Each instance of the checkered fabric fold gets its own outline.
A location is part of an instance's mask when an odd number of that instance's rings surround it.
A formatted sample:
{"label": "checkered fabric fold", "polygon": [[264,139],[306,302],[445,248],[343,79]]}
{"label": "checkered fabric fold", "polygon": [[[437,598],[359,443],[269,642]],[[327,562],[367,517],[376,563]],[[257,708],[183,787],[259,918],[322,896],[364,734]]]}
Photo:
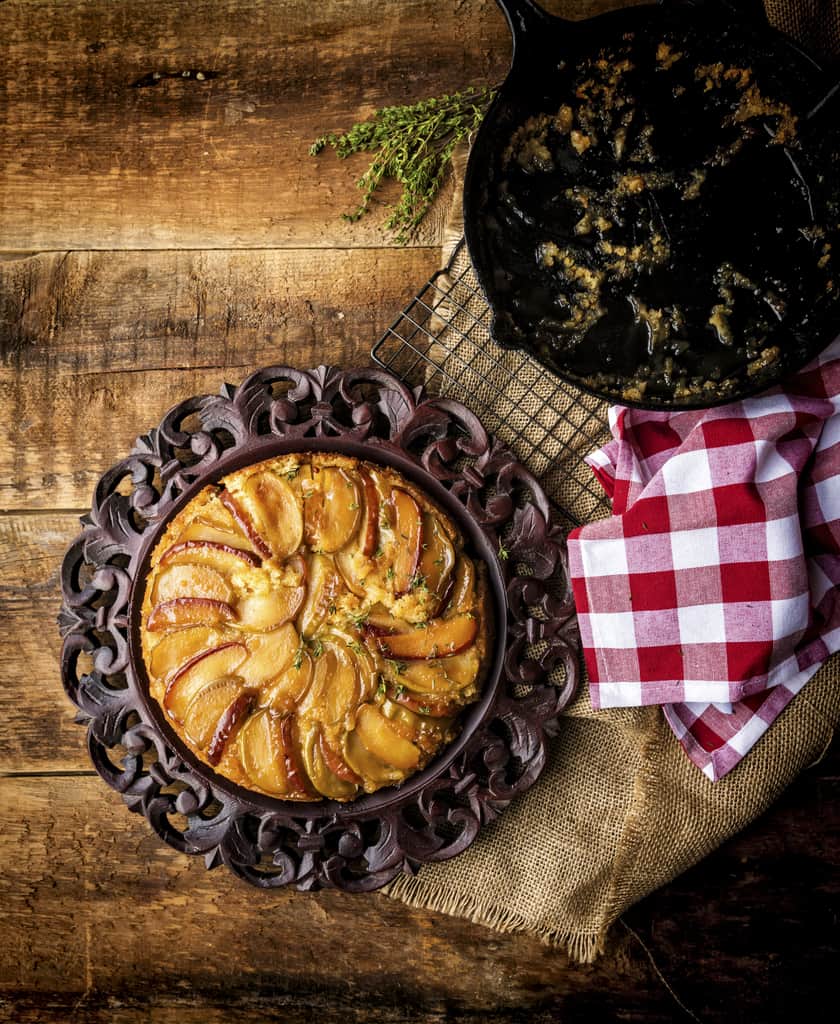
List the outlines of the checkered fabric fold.
{"label": "checkered fabric fold", "polygon": [[613,516],[575,530],[569,537],[569,558],[593,707],[660,705],[689,757],[714,781],[732,769],[830,654],[840,646],[840,338],[782,388],[715,409],[666,413],[613,407],[609,416],[614,439],[587,459],[613,503]]}

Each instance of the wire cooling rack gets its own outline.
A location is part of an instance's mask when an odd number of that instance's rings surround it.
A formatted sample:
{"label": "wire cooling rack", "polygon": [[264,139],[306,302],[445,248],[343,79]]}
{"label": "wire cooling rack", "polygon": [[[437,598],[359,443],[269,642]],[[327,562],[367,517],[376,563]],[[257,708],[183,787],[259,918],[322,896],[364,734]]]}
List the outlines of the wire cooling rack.
{"label": "wire cooling rack", "polygon": [[609,513],[609,504],[583,457],[608,438],[607,404],[561,381],[524,353],[502,349],[489,338],[490,309],[478,285],[462,238],[446,267],[434,274],[373,347],[372,356],[377,363],[412,385],[423,384],[428,393],[458,398],[479,415],[486,428],[507,444],[525,466],[535,475],[570,527]]}

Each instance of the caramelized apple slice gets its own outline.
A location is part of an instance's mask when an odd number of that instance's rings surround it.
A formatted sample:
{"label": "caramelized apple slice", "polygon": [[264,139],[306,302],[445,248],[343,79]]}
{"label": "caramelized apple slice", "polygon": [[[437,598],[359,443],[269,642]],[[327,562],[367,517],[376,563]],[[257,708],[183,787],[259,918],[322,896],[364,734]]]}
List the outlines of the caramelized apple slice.
{"label": "caramelized apple slice", "polygon": [[314,672],[312,657],[300,648],[296,654],[292,662],[281,674],[272,687],[266,698],[266,704],[275,711],[289,714],[301,700],[311,684]]}
{"label": "caramelized apple slice", "polygon": [[363,784],[365,791],[370,792],[376,789],[379,785],[401,781],[403,774],[399,770],[385,764],[368,749],[361,740],[356,730],[345,735],[343,743],[343,759],[354,772],[364,780]]}
{"label": "caramelized apple slice", "polygon": [[271,558],[272,550],[264,539],[260,535],[251,519],[239,502],[229,490],[223,490],[219,497],[220,502],[232,520],[260,555],[264,558]]}
{"label": "caramelized apple slice", "polygon": [[206,598],[229,603],[232,596],[231,586],[219,572],[204,565],[173,565],[161,571],[156,582],[153,597],[154,603],[164,603],[181,597]]}
{"label": "caramelized apple slice", "polygon": [[450,701],[433,700],[428,697],[422,697],[418,695],[413,695],[401,687],[396,687],[392,684],[388,684],[386,691],[388,699],[397,704],[404,706],[418,715],[438,719],[452,718],[457,714],[461,707],[458,703]]}
{"label": "caramelized apple slice", "polygon": [[288,791],[283,743],[281,733],[281,719],[267,710],[261,710],[252,715],[241,728],[238,737],[238,754],[244,771],[248,779],[257,787],[269,795],[279,797],[286,796]]}
{"label": "caramelized apple slice", "polygon": [[447,593],[455,563],[455,549],[438,516],[427,512],[423,517],[421,553],[418,571],[430,593],[435,596],[438,608]]}
{"label": "caramelized apple slice", "polygon": [[362,486],[364,501],[364,517],[361,532],[362,543],[361,552],[367,558],[372,558],[378,547],[379,537],[379,493],[370,474],[364,470],[359,470],[359,476]]}
{"label": "caramelized apple slice", "polygon": [[381,705],[382,714],[386,717],[395,731],[402,737],[418,746],[422,752],[432,753],[447,739],[452,720],[451,716],[434,718],[428,715],[421,715],[411,710],[403,704],[398,704],[386,698]]}
{"label": "caramelized apple slice", "polygon": [[201,518],[197,518],[180,534],[179,541],[201,541],[238,549],[250,551],[250,544],[247,538],[240,534],[227,531],[205,522]]}
{"label": "caramelized apple slice", "polygon": [[266,542],[272,553],[278,559],[287,558],[299,549],[303,539],[303,516],[297,497],[288,483],[273,473],[266,471],[256,473],[249,477],[243,486],[242,492],[247,508],[251,512],[257,534]]}
{"label": "caramelized apple slice", "polygon": [[160,565],[175,565],[196,564],[213,569],[227,576],[260,564],[260,559],[252,552],[226,545],[208,541],[187,540],[173,545],[165,551],[160,560]]}
{"label": "caramelized apple slice", "polygon": [[394,730],[405,739],[411,742],[417,742],[421,734],[425,720],[404,706],[385,698],[380,707],[381,712],[389,721]]}
{"label": "caramelized apple slice", "polygon": [[303,764],[309,779],[320,794],[334,800],[344,801],[352,799],[359,787],[341,779],[332,772],[327,765],[321,749],[321,729],[316,723],[306,726],[299,722],[298,727],[300,738],[300,751]]}
{"label": "caramelized apple slice", "polygon": [[176,721],[181,722],[190,702],[198,692],[210,683],[219,678],[232,675],[239,667],[247,656],[247,650],[244,644],[235,641],[226,643],[197,655],[184,664],[171,678],[166,688],[163,701],[164,708]]}
{"label": "caramelized apple slice", "polygon": [[362,555],[361,550],[358,546],[352,544],[339,551],[335,556],[335,564],[344,583],[349,591],[358,597],[363,598],[366,593],[365,582],[368,575],[374,570],[374,565]]}
{"label": "caramelized apple slice", "polygon": [[330,557],[321,554],[314,554],[309,558],[308,573],[308,593],[297,621],[299,632],[305,637],[311,637],[323,622],[341,589],[341,580]]}
{"label": "caramelized apple slice", "polygon": [[393,634],[410,632],[414,627],[404,619],[393,616],[383,605],[377,605],[369,610],[363,624],[363,631],[372,636],[384,636]]}
{"label": "caramelized apple slice", "polygon": [[412,771],[418,764],[420,757],[420,751],[415,745],[402,737],[376,707],[366,703],[359,708],[356,721],[356,731],[364,746],[376,757],[385,763],[404,772]]}
{"label": "caramelized apple slice", "polygon": [[475,682],[479,672],[480,662],[476,649],[472,647],[459,654],[438,660],[407,662],[397,680],[416,693],[443,694],[450,694],[467,689]]}
{"label": "caramelized apple slice", "polygon": [[354,665],[358,673],[361,690],[359,700],[364,701],[372,698],[379,686],[379,668],[378,661],[367,647],[362,643],[357,636],[338,630],[333,630],[325,635],[328,639],[340,645]]}
{"label": "caramelized apple slice", "polygon": [[467,613],[448,619],[432,619],[424,629],[415,629],[410,632],[378,637],[377,642],[381,650],[390,658],[412,660],[441,658],[457,653],[472,644],[476,637],[478,625],[477,620]]}
{"label": "caramelized apple slice", "polygon": [[236,536],[240,529],[231,513],[221,501],[222,492],[218,493],[200,509],[196,517],[195,521]]}
{"label": "caramelized apple slice", "polygon": [[247,595],[241,599],[237,606],[238,625],[243,629],[253,632],[265,632],[275,630],[296,616],[303,602],[305,594],[305,587],[283,587],[263,593]]}
{"label": "caramelized apple slice", "polygon": [[333,725],[343,722],[356,706],[360,698],[360,682],[355,659],[345,645],[334,640],[320,641],[320,651],[314,661],[313,679],[309,690],[299,706],[299,715]]}
{"label": "caramelized apple slice", "polygon": [[347,544],[357,533],[361,519],[361,489],[351,474],[337,467],[326,467],[321,470],[314,479],[316,486],[312,494],[304,503],[305,534],[311,548],[328,553],[336,552]]}
{"label": "caramelized apple slice", "polygon": [[149,664],[151,675],[161,679],[166,679],[172,671],[185,664],[200,652],[218,645],[218,634],[209,626],[196,626],[192,628],[179,629],[167,635],[156,645],[151,653]]}
{"label": "caramelized apple slice", "polygon": [[444,616],[449,617],[470,611],[474,608],[476,589],[476,573],[474,564],[470,558],[462,554],[457,561],[453,583]]}
{"label": "caramelized apple slice", "polygon": [[205,750],[211,742],[217,726],[226,710],[242,693],[242,680],[236,676],[225,676],[212,681],[202,688],[192,697],[184,714],[183,723],[185,733],[190,741],[200,749]]}
{"label": "caramelized apple slice", "polygon": [[362,785],[363,781],[361,777],[356,774],[331,745],[321,729],[319,741],[321,754],[329,770],[340,779],[356,786]]}
{"label": "caramelized apple slice", "polygon": [[284,752],[285,766],[288,790],[289,794],[298,797],[313,797],[300,758],[297,730],[293,716],[288,716],[281,719],[280,733]]}
{"label": "caramelized apple slice", "polygon": [[[245,691],[237,696],[223,713],[218,722],[207,749],[207,760],[213,766],[218,765],[222,758],[230,742],[252,711],[255,701],[255,693],[251,691]],[[202,695],[199,694],[196,700]]]}
{"label": "caramelized apple slice", "polygon": [[394,594],[401,595],[409,591],[417,573],[421,553],[422,535],[422,513],[417,501],[407,492],[399,488],[394,488],[391,493],[391,501],[394,513],[395,551],[393,560],[394,584]]}
{"label": "caramelized apple slice", "polygon": [[259,687],[274,680],[292,663],[299,646],[299,639],[294,626],[289,622],[277,629],[267,633],[250,636],[247,641],[248,656],[239,667],[238,671],[247,685]]}
{"label": "caramelized apple slice", "polygon": [[196,624],[219,624],[232,621],[236,618],[236,613],[231,605],[225,602],[207,598],[193,597],[179,597],[156,605],[148,617],[147,626],[148,630],[154,632]]}

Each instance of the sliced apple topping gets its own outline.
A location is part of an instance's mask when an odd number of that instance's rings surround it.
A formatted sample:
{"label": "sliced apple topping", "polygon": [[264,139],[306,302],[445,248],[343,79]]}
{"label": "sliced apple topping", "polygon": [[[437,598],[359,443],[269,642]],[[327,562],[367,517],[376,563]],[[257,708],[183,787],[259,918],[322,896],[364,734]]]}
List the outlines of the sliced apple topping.
{"label": "sliced apple topping", "polygon": [[280,675],[268,692],[265,702],[269,707],[278,712],[290,713],[300,702],[310,686],[313,676],[313,660],[301,645],[292,662]]}
{"label": "sliced apple topping", "polygon": [[422,512],[415,498],[400,488],[393,488],[391,495],[391,501],[394,512],[395,549],[392,567],[393,571],[394,593],[398,595],[407,593],[416,577],[421,553],[422,535]]}
{"label": "sliced apple topping", "polygon": [[379,492],[370,474],[363,470],[358,473],[362,484],[364,503],[364,514],[361,532],[362,541],[361,552],[367,558],[372,558],[377,550],[379,541],[379,511],[380,507]]}
{"label": "sliced apple topping", "polygon": [[342,779],[331,770],[325,760],[321,743],[322,735],[320,727],[316,722],[305,726],[299,722],[298,729],[300,736],[300,752],[302,761],[309,779],[320,794],[331,799],[343,801],[351,799],[356,793],[358,786]]}
{"label": "sliced apple topping", "polygon": [[435,599],[431,614],[436,614],[448,591],[456,559],[454,547],[438,516],[426,512],[423,517],[421,555],[418,570],[418,578]]}
{"label": "sliced apple topping", "polygon": [[255,702],[256,696],[253,691],[245,691],[237,696],[225,710],[218,721],[212,737],[207,747],[207,756],[209,763],[213,766],[218,765],[227,749],[228,745],[248,717]]}
{"label": "sliced apple topping", "polygon": [[211,599],[229,603],[233,595],[232,586],[217,570],[204,565],[172,565],[161,571],[157,578],[152,597],[154,603],[159,604],[183,597]]}
{"label": "sliced apple topping", "polygon": [[412,694],[401,686],[387,685],[386,692],[388,699],[407,708],[419,715],[427,717],[441,719],[455,717],[461,705],[456,701],[441,701],[439,697],[433,700],[429,697],[423,697],[416,694]]}
{"label": "sliced apple topping", "polygon": [[347,544],[357,534],[361,518],[361,488],[352,474],[338,467],[326,467],[313,477],[314,486],[304,504],[305,539],[312,549],[328,553],[336,552]]}
{"label": "sliced apple topping", "polygon": [[154,632],[196,624],[219,624],[232,621],[236,618],[236,613],[232,606],[225,602],[209,598],[179,597],[157,604],[150,614],[147,623],[148,630]]}
{"label": "sliced apple topping", "polygon": [[309,690],[299,706],[299,715],[332,725],[342,723],[357,706],[360,696],[360,683],[357,663],[351,653],[343,643],[334,640],[316,641],[317,653],[314,659],[313,679]]}
{"label": "sliced apple topping", "polygon": [[196,626],[191,628],[178,629],[163,637],[151,652],[149,663],[151,675],[165,680],[172,672],[192,659],[195,655],[218,645],[218,633],[210,626]]}
{"label": "sliced apple topping", "polygon": [[299,638],[294,627],[290,622],[273,631],[249,636],[247,642],[248,657],[239,667],[238,672],[249,686],[259,687],[276,680],[292,662],[299,647]]}
{"label": "sliced apple topping", "polygon": [[217,529],[224,532],[235,535],[241,530],[232,514],[225,506],[221,499],[225,492],[221,491],[205,504],[201,508],[194,521]]}
{"label": "sliced apple topping", "polygon": [[354,730],[344,736],[343,745],[343,758],[350,768],[364,780],[364,788],[366,792],[371,792],[382,785],[401,781],[403,774],[400,770],[384,763],[365,746],[356,730]]}
{"label": "sliced apple topping", "polygon": [[283,797],[288,791],[282,733],[282,719],[267,710],[259,710],[247,720],[239,731],[237,746],[240,761],[245,774],[252,784],[270,796]]}
{"label": "sliced apple topping", "polygon": [[405,772],[412,771],[418,764],[421,750],[412,743],[400,736],[389,721],[384,717],[379,709],[370,704],[364,704],[357,710],[356,731],[364,746],[375,756],[386,764]]}
{"label": "sliced apple topping", "polygon": [[285,767],[288,791],[290,795],[300,799],[314,796],[307,782],[307,778],[299,754],[299,743],[294,716],[288,716],[281,719],[281,726],[280,733],[284,751]]}
{"label": "sliced apple topping", "polygon": [[409,632],[377,637],[377,642],[381,650],[390,658],[411,660],[443,658],[463,650],[474,642],[478,629],[478,620],[468,613],[448,619],[431,620],[423,629],[414,629]]}
{"label": "sliced apple topping", "polygon": [[232,520],[260,555],[264,558],[270,558],[272,554],[272,549],[259,533],[251,518],[239,502],[229,490],[223,490],[219,498],[220,502]]}
{"label": "sliced apple topping", "polygon": [[207,524],[199,520],[196,520],[185,529],[180,538],[181,541],[201,541],[248,551],[252,550],[248,539],[236,533],[229,533]]}
{"label": "sliced apple topping", "polygon": [[216,679],[233,674],[247,657],[248,651],[244,644],[237,642],[228,642],[196,655],[184,664],[171,678],[166,688],[163,701],[164,707],[173,719],[182,723],[190,702],[198,692]]}
{"label": "sliced apple topping", "polygon": [[331,745],[322,729],[319,738],[320,751],[329,770],[340,779],[358,786],[363,784],[363,779],[355,772],[350,767],[337,751]]}
{"label": "sliced apple topping", "polygon": [[362,598],[366,597],[366,589],[365,584],[368,576],[374,569],[373,564],[361,554],[360,549],[355,545],[351,544],[340,551],[335,556],[335,565],[347,589],[356,596]]}
{"label": "sliced apple topping", "polygon": [[262,593],[245,595],[238,603],[237,610],[238,626],[242,629],[253,632],[265,632],[274,630],[295,618],[302,604],[306,593],[305,587],[282,587]]}
{"label": "sliced apple topping", "polygon": [[322,554],[314,554],[309,558],[308,573],[308,593],[297,621],[300,634],[307,637],[313,636],[330,612],[342,587],[340,577],[331,558]]}
{"label": "sliced apple topping", "polygon": [[474,564],[468,556],[462,554],[458,558],[455,569],[454,577],[444,615],[450,617],[471,611],[475,607],[476,589],[476,572]]}
{"label": "sliced apple topping", "polygon": [[252,552],[224,544],[209,541],[187,540],[175,544],[166,550],[161,558],[161,565],[176,565],[195,564],[213,569],[228,576],[260,564],[260,558]]}
{"label": "sliced apple topping", "polygon": [[299,455],[293,468],[286,456],[232,474],[216,488],[205,488],[172,524],[156,552],[143,607],[142,640],[152,688],[179,735],[199,757],[235,781],[278,799],[347,801],[388,784],[398,784],[424,764],[451,737],[456,717],[478,688],[484,645],[476,641],[483,618],[476,571],[448,517],[425,501],[396,472],[332,455]]}
{"label": "sliced apple topping", "polygon": [[474,646],[459,654],[437,660],[405,662],[399,681],[416,693],[445,694],[454,694],[469,687],[476,682],[480,666],[480,660]]}
{"label": "sliced apple topping", "polygon": [[188,739],[202,750],[206,750],[213,737],[217,725],[225,711],[242,692],[242,679],[236,676],[226,676],[212,681],[200,689],[191,699],[183,717],[183,726]]}
{"label": "sliced apple topping", "polygon": [[404,619],[393,615],[383,604],[377,604],[367,610],[363,624],[364,631],[376,635],[383,635],[407,632],[414,627]]}
{"label": "sliced apple topping", "polygon": [[269,547],[275,558],[282,560],[296,552],[303,541],[303,514],[297,498],[289,483],[270,471],[262,471],[254,474],[247,479],[242,488],[242,493],[253,519],[256,531]]}

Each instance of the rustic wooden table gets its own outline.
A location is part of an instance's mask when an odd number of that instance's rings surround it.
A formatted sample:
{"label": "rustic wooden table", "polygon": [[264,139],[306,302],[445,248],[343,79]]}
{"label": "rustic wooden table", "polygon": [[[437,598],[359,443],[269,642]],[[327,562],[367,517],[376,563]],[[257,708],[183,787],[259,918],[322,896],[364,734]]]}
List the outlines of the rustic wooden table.
{"label": "rustic wooden table", "polygon": [[[241,1021],[636,1020],[782,1020],[793,1011],[823,1020],[837,954],[840,758],[836,745],[764,818],[705,862],[634,909],[615,929],[606,955],[593,966],[578,966],[526,936],[508,935],[376,897],[257,892],[168,849],[95,777],[58,680],[58,565],[99,474],[174,402],[269,363],[366,362],[372,341],[438,264],[444,200],[411,247],[396,248],[380,229],[381,212],[353,226],[338,217],[357,200],[353,182],[365,163],[307,156],[308,143],[323,130],[345,126],[387,104],[501,79],[510,53],[504,23],[492,0],[321,0],[0,0],[3,95],[0,113],[0,407],[6,432],[0,453],[0,1018],[10,1021]],[[563,9],[585,14],[593,0],[576,0]],[[186,69],[215,72],[215,76],[166,77]]]}

